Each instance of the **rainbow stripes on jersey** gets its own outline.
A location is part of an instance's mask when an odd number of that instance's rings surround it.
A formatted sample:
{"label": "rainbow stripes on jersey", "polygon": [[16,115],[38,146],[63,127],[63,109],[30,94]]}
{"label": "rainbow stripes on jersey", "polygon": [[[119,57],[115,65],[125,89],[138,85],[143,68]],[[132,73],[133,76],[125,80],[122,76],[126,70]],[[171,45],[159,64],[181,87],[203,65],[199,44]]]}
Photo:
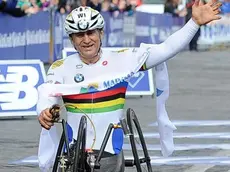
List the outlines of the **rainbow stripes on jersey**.
{"label": "rainbow stripes on jersey", "polygon": [[86,113],[101,113],[114,111],[119,109],[123,109],[125,101],[125,94],[127,89],[128,83],[126,82],[122,82],[120,83],[115,85],[115,86],[103,91],[97,91],[92,93],[88,93],[75,95],[63,96],[63,99],[64,103],[69,103],[66,107],[67,111],[74,113],[82,113],[82,111]]}
{"label": "rainbow stripes on jersey", "polygon": [[147,67],[145,62],[140,69],[140,71],[144,71],[147,70]]}

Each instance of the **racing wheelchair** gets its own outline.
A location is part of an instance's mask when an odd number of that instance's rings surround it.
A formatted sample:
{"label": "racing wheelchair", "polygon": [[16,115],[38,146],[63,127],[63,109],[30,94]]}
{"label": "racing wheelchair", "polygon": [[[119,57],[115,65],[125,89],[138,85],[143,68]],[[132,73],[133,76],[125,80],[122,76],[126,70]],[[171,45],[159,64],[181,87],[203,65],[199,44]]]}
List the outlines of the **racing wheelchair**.
{"label": "racing wheelchair", "polygon": [[[152,172],[151,162],[143,135],[138,119],[133,109],[129,108],[126,113],[126,119],[121,119],[119,125],[111,123],[108,128],[103,141],[100,148],[99,153],[95,153],[92,151],[86,151],[85,146],[86,148],[86,138],[87,122],[87,118],[84,114],[81,118],[78,130],[78,134],[76,139],[73,144],[69,145],[66,120],[62,119],[58,120],[59,116],[60,107],[58,105],[54,105],[50,110],[54,117],[54,122],[62,124],[62,132],[54,163],[53,167],[52,172],[92,172],[96,169],[100,169],[100,161],[108,140],[113,129],[119,128],[123,129],[125,135],[129,137],[130,145],[131,143],[131,148],[134,159],[125,159],[125,167],[131,167],[135,166],[138,172],[142,172],[141,164],[145,163],[147,168],[147,172]],[[142,148],[144,157],[139,159],[139,157],[135,140],[134,131],[136,128]]]}

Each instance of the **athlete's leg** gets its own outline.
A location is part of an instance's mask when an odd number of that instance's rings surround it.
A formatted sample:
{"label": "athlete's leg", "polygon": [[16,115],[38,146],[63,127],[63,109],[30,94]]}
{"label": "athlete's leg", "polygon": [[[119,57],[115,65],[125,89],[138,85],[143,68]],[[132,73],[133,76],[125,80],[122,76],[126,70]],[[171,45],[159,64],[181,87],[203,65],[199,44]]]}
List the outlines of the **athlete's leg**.
{"label": "athlete's leg", "polygon": [[115,155],[108,153],[107,152],[105,156],[101,158],[100,165],[101,163],[100,169],[96,169],[95,172],[124,172],[125,168],[124,157],[122,150],[118,155]]}

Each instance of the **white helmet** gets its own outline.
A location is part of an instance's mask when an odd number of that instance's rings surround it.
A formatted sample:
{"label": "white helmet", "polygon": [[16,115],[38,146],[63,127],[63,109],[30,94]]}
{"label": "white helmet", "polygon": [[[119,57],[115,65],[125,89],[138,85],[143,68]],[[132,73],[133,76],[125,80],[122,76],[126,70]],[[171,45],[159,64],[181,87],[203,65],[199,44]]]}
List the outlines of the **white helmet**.
{"label": "white helmet", "polygon": [[96,10],[93,9],[89,7],[85,7],[81,6],[72,11],[66,18],[65,23],[65,29],[67,34],[69,35],[73,33],[84,32],[88,31],[89,30],[99,29],[103,29],[104,25],[104,19],[102,15]]}

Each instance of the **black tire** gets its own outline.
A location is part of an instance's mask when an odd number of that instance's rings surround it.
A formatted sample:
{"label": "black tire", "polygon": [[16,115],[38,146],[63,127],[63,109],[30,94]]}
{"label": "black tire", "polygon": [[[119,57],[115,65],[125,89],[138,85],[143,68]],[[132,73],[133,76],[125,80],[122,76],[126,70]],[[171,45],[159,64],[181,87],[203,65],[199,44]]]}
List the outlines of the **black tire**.
{"label": "black tire", "polygon": [[134,135],[133,124],[134,123],[140,140],[144,155],[144,160],[145,160],[148,171],[148,172],[152,172],[151,162],[150,159],[147,148],[143,134],[137,117],[133,109],[129,108],[128,110],[127,108],[127,124],[129,128],[130,133],[130,137],[129,135],[132,151],[134,157],[135,167],[136,165],[137,172],[142,172],[141,165],[141,161],[140,161],[136,146]]}
{"label": "black tire", "polygon": [[75,152],[74,158],[73,171],[74,172],[84,172],[85,170],[86,164],[86,154],[85,150],[86,144],[86,138],[87,124],[87,120],[85,116],[82,116],[80,122],[78,130],[78,132],[76,144],[74,152]]}
{"label": "black tire", "polygon": [[57,172],[58,171],[59,157],[60,157],[64,146],[64,142],[65,138],[63,137],[65,137],[64,132],[64,130],[61,136],[59,144],[56,155],[55,160],[53,167],[52,172]]}

